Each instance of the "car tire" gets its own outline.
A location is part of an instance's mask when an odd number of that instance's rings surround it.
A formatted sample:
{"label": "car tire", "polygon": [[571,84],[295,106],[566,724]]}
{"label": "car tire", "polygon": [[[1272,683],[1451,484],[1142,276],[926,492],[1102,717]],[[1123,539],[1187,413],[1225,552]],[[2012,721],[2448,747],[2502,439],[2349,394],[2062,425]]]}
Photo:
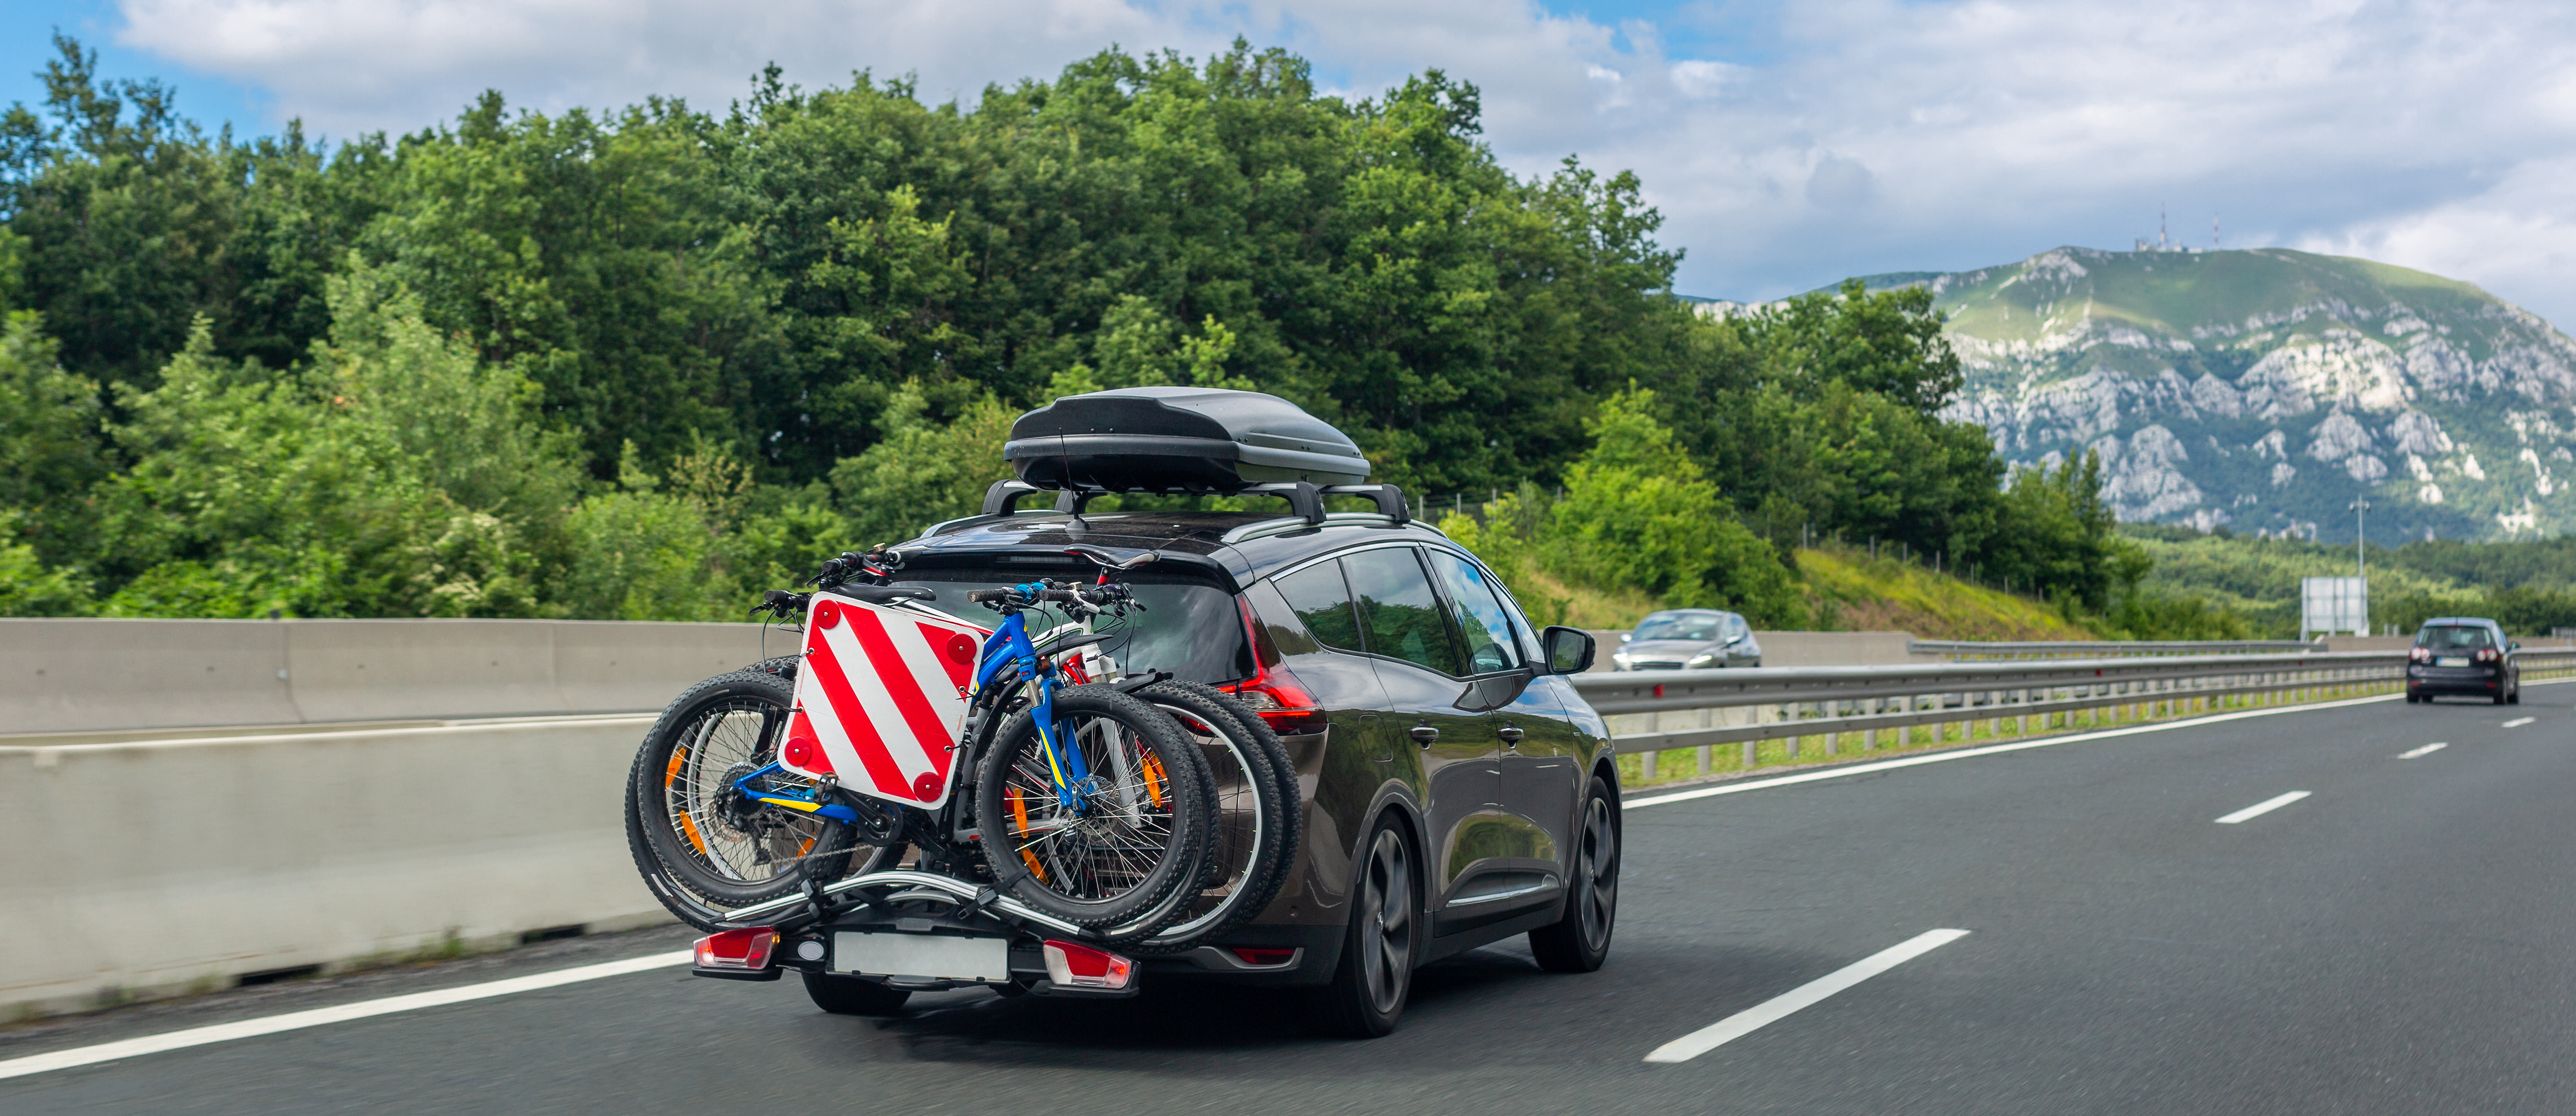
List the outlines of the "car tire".
{"label": "car tire", "polygon": [[882,1016],[896,1014],[912,994],[908,990],[893,988],[884,984],[852,977],[810,972],[801,974],[809,996],[816,1006],[827,1013],[860,1016]]}
{"label": "car tire", "polygon": [[1606,959],[1614,932],[1622,830],[1618,803],[1604,779],[1591,778],[1576,844],[1576,855],[1562,918],[1556,923],[1529,932],[1528,941],[1539,967],[1555,973],[1585,973],[1597,970]]}
{"label": "car tire", "polygon": [[1419,861],[1397,815],[1390,812],[1381,816],[1363,845],[1353,873],[1351,911],[1340,956],[1330,982],[1310,994],[1309,1016],[1320,1033],[1347,1038],[1377,1038],[1393,1032],[1405,1006],[1424,924],[1419,896]]}

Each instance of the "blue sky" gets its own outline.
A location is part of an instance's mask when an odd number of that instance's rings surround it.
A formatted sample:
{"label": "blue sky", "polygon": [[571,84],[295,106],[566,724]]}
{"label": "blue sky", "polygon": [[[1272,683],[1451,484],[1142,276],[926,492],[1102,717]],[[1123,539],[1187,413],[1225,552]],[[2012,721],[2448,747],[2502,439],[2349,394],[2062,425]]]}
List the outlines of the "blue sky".
{"label": "blue sky", "polygon": [[2271,6],[2200,0],[1814,0],[1527,4],[1454,0],[767,0],[756,7],[715,0],[19,0],[0,13],[0,99],[34,100],[54,25],[98,48],[109,76],[158,76],[179,87],[183,111],[260,133],[295,115],[323,135],[417,128],[444,118],[485,86],[535,109],[621,104],[655,92],[721,106],[771,59],[807,85],[838,82],[854,69],[917,74],[926,98],[972,98],[985,83],[1046,73],[1109,44],[1207,54],[1236,35],[1301,52],[1339,91],[1363,96],[1432,65],[1484,87],[1489,141],[1516,170],[1541,174],[1570,152],[1596,167],[1637,169],[1668,221],[1663,240],[1688,252],[1677,286],[1687,294],[1763,299],[1880,271],[1962,269],[2017,259],[2065,243],[2124,248],[2167,208],[2178,239],[2206,245],[2215,215],[2230,246],[2281,245],[2376,258],[2470,280],[2562,323],[2576,323],[2576,9],[2519,0],[2322,0]]}

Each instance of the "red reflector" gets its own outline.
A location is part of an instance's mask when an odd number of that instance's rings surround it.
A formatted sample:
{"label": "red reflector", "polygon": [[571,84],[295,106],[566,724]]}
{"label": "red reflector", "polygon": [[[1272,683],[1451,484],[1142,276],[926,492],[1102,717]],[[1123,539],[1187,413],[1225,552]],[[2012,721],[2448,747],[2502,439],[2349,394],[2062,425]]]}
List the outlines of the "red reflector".
{"label": "red reflector", "polygon": [[772,927],[755,927],[721,932],[698,940],[695,944],[695,963],[697,967],[754,970],[768,969],[779,935]]}
{"label": "red reflector", "polygon": [[1083,988],[1124,989],[1133,975],[1133,961],[1121,955],[1089,946],[1058,940],[1045,940],[1043,947],[1045,964],[1051,979],[1057,986]]}
{"label": "red reflector", "polygon": [[1296,948],[1258,947],[1229,947],[1229,951],[1247,965],[1258,966],[1284,965],[1293,960],[1296,954]]}
{"label": "red reflector", "polygon": [[798,768],[806,768],[812,765],[815,749],[814,741],[804,737],[791,737],[783,749],[783,756],[787,763]]}

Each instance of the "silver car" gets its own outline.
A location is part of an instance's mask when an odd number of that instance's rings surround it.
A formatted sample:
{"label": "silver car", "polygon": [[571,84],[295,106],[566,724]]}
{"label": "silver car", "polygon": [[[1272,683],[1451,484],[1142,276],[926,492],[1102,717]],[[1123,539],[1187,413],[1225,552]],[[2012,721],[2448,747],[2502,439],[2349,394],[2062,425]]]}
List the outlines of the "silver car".
{"label": "silver car", "polygon": [[1655,612],[1645,617],[1633,631],[1620,636],[1621,646],[1611,656],[1615,670],[1698,669],[1760,667],[1763,653],[1746,620],[1738,614],[1718,610],[1684,609]]}

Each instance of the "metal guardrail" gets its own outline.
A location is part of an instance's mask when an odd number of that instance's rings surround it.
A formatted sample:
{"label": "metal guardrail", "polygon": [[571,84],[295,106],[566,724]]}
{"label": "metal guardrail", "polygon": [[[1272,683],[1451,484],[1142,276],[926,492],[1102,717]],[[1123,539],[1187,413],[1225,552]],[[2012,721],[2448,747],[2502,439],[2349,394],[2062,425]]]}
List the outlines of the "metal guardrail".
{"label": "metal guardrail", "polygon": [[2324,651],[2324,644],[2285,640],[2199,641],[2059,641],[1999,642],[1909,639],[1908,653],[1947,656],[1953,660],[2098,657],[2121,658],[2144,656],[2261,653],[2315,653]]}
{"label": "metal guardrail", "polygon": [[[1614,735],[1620,753],[1643,753],[1646,774],[1652,779],[1656,752],[1678,749],[1700,749],[1700,770],[1708,769],[1708,747],[1740,743],[1749,769],[1761,741],[1786,738],[1794,760],[1800,739],[1822,737],[1824,754],[1834,755],[1844,735],[1861,733],[1863,750],[1875,749],[1880,731],[1895,730],[1898,747],[1910,746],[1916,726],[1961,726],[1957,739],[2002,738],[2005,719],[2013,720],[2014,736],[2051,732],[2061,718],[2086,710],[2121,709],[2129,720],[2210,710],[2231,697],[2246,696],[2266,705],[2314,700],[2324,692],[2374,691],[2402,684],[2407,655],[2403,650],[2037,660],[1876,666],[1597,672],[1573,677],[1574,688],[1603,716],[1708,711],[1710,725]],[[2517,653],[2525,680],[2576,673],[2576,649],[2524,650]]]}

